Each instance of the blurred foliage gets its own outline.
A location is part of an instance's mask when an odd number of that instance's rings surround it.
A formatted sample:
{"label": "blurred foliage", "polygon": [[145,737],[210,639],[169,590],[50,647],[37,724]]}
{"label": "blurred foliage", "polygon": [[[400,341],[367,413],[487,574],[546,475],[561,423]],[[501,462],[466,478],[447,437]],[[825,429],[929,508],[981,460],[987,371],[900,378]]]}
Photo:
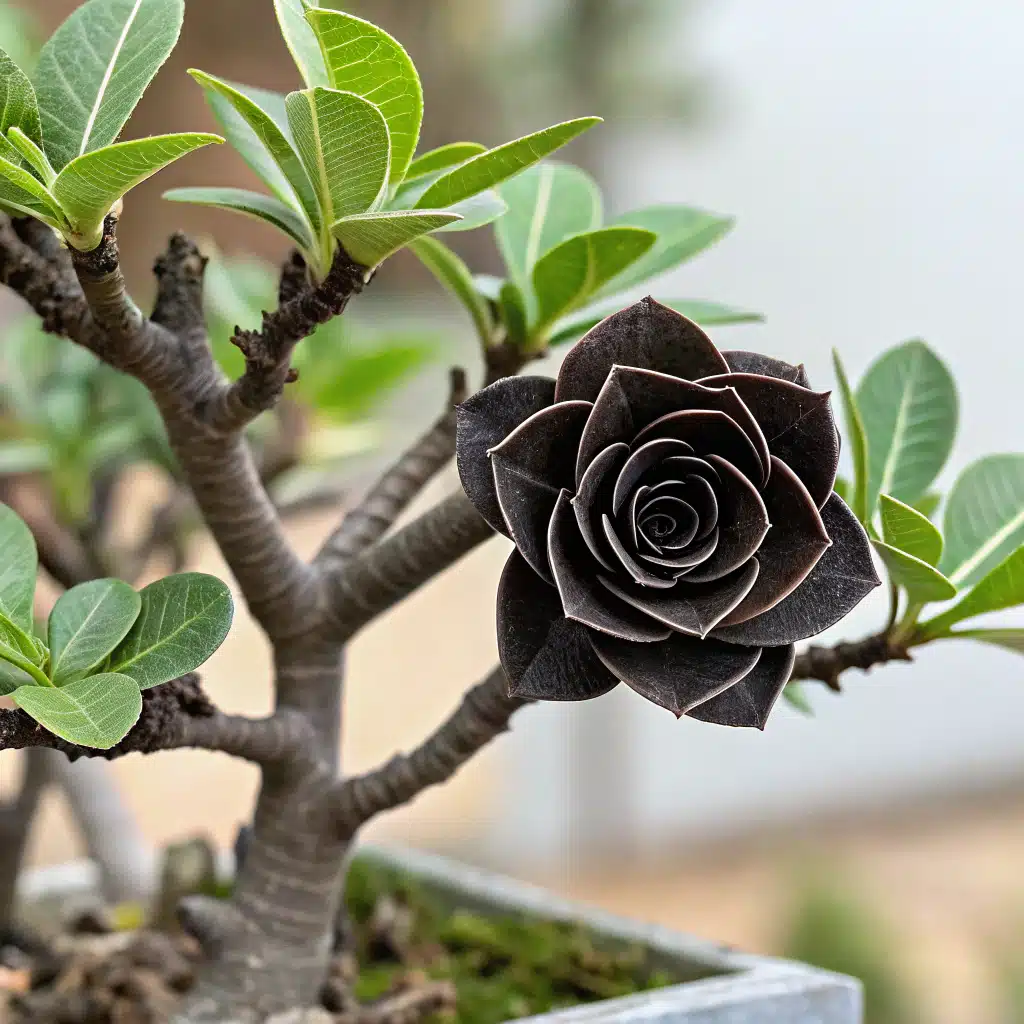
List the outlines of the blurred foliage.
{"label": "blurred foliage", "polygon": [[41,39],[37,24],[26,6],[10,0],[0,0],[0,48],[8,54],[17,65],[26,70],[30,70],[34,66]]}
{"label": "blurred foliage", "polygon": [[841,877],[827,882],[819,876],[801,883],[790,918],[785,927],[781,953],[785,957],[860,979],[865,988],[865,1024],[916,1024],[922,1019],[905,984],[899,943],[869,905],[857,898]]}

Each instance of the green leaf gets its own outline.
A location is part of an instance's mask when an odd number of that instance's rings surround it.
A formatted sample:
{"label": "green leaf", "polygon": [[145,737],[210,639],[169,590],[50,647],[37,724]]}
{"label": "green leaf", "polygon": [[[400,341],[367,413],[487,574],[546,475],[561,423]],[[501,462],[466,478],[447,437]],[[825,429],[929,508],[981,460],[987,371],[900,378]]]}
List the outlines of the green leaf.
{"label": "green leaf", "polygon": [[842,477],[836,477],[833,488],[834,492],[848,504],[852,501],[851,491],[851,486],[848,480]]}
{"label": "green leaf", "polygon": [[944,576],[930,564],[882,541],[871,540],[886,566],[893,581],[906,590],[912,605],[948,600],[956,596],[957,588]]}
{"label": "green leaf", "polygon": [[930,519],[935,513],[942,501],[942,497],[941,493],[935,492],[928,492],[909,504],[923,515]]}
{"label": "green leaf", "polygon": [[570,164],[549,161],[538,164],[515,176],[501,187],[501,194],[508,206],[508,212],[495,227],[496,239],[506,266],[513,280],[522,288],[529,288],[532,271],[541,256],[569,237],[597,229],[602,222],[602,197],[596,182],[582,170]]}
{"label": "green leaf", "polygon": [[37,572],[37,557],[35,541],[29,528],[11,508],[0,504],[0,552],[4,553],[0,565],[0,608],[20,629],[30,632],[34,625],[33,606]]}
{"label": "green leaf", "polygon": [[332,225],[332,232],[352,259],[363,266],[372,268],[415,239],[441,228],[459,219],[459,215],[451,212],[439,211],[399,210],[354,215],[341,219]]}
{"label": "green leaf", "polygon": [[187,133],[154,137],[118,143],[76,157],[61,170],[53,186],[53,191],[72,226],[75,236],[72,240],[77,248],[93,249],[102,239],[102,223],[112,205],[130,190],[166,166],[197,149],[224,141],[218,136],[200,133]]}
{"label": "green leaf", "polygon": [[7,140],[16,151],[20,157],[26,161],[48,188],[52,186],[56,174],[43,152],[34,141],[16,126],[12,126],[7,132]]}
{"label": "green leaf", "polygon": [[0,697],[8,696],[22,686],[37,686],[37,682],[27,673],[12,663],[4,659],[0,651]]}
{"label": "green leaf", "polygon": [[184,0],[90,0],[73,11],[42,49],[34,78],[39,104],[45,152],[58,171],[76,157],[114,143],[142,95],[176,44],[184,13]]}
{"label": "green leaf", "polygon": [[997,454],[980,459],[962,472],[951,490],[944,513],[944,529],[946,548],[941,564],[942,570],[960,585],[974,583],[1012,551],[1024,544],[1024,454]]}
{"label": "green leaf", "polygon": [[951,631],[945,635],[950,639],[969,639],[1000,647],[1024,655],[1024,628],[993,628],[991,629],[969,629]]}
{"label": "green leaf", "polygon": [[130,676],[142,690],[170,681],[198,668],[219,648],[229,631],[233,613],[233,603],[227,586],[215,577],[199,573],[184,573],[166,577],[151,584],[141,591],[141,611],[130,632],[110,657],[110,671]]}
{"label": "green leaf", "polygon": [[319,44],[315,34],[306,19],[306,13],[311,5],[305,0],[273,0],[279,25],[286,44],[304,81],[309,88],[329,85],[329,79]]}
{"label": "green leaf", "polygon": [[142,709],[142,694],[132,679],[121,675],[106,673],[83,678],[60,688],[23,686],[14,692],[13,699],[16,704],[47,730],[68,742],[92,748],[108,749],[122,740],[138,720]]}
{"label": "green leaf", "polygon": [[869,443],[862,416],[857,400],[851,388],[838,351],[833,349],[833,363],[842,401],[846,430],[846,440],[850,447],[854,472],[852,510],[861,523],[866,524],[871,517],[873,503],[869,504],[868,494],[869,480]]}
{"label": "green leaf", "polygon": [[0,204],[24,215],[35,217],[55,227],[59,225],[62,219],[58,204],[43,185],[30,173],[20,166],[0,157]]}
{"label": "green leaf", "polygon": [[193,68],[189,73],[203,88],[229,139],[246,161],[283,203],[303,211],[315,231],[319,231],[319,206],[308,174],[291,138],[284,98],[274,93],[237,86]]}
{"label": "green leaf", "polygon": [[376,350],[354,353],[343,360],[333,378],[317,389],[314,404],[318,411],[329,414],[333,419],[347,422],[362,419],[383,396],[385,392],[393,388],[422,366],[430,354],[426,347],[420,344],[384,344]]}
{"label": "green leaf", "polygon": [[538,162],[599,122],[600,118],[588,117],[565,122],[510,142],[471,158],[440,177],[419,199],[417,206],[423,208],[445,208],[496,185]]}
{"label": "green leaf", "polygon": [[507,211],[507,205],[496,190],[487,190],[474,196],[448,207],[444,212],[460,215],[460,219],[454,220],[439,230],[443,232],[457,232],[473,230],[492,223],[503,217]]}
{"label": "green leaf", "polygon": [[919,511],[883,493],[880,500],[883,540],[888,544],[933,566],[937,566],[943,550],[943,539],[938,529]]}
{"label": "green leaf", "polygon": [[409,245],[411,250],[443,286],[456,296],[470,314],[480,339],[485,344],[489,342],[492,329],[491,317],[487,305],[475,287],[471,271],[458,255],[438,240],[428,237],[421,237]]}
{"label": "green leaf", "polygon": [[623,214],[613,219],[610,225],[638,227],[655,232],[658,240],[645,255],[602,288],[601,294],[608,296],[639,285],[670,270],[700,253],[728,234],[734,224],[735,219],[680,205],[657,205]]}
{"label": "green leaf", "polygon": [[[36,146],[42,146],[42,133],[37,98],[29,78],[6,52],[0,49],[0,135],[6,137],[10,127],[18,127]],[[10,160],[12,155],[0,149],[0,154]]]}
{"label": "green leaf", "polygon": [[879,493],[887,493],[905,502],[912,502],[925,493],[945,463],[951,450],[957,426],[958,406],[955,384],[946,367],[922,341],[914,340],[890,350],[872,364],[857,388],[856,397],[866,431],[868,454],[868,516],[873,515]]}
{"label": "green leaf", "polygon": [[929,638],[941,636],[948,632],[950,627],[963,620],[1024,603],[1024,547],[1020,547],[1005,558],[985,575],[964,598],[951,608],[919,627],[920,635]]}
{"label": "green leaf", "polygon": [[454,142],[431,150],[417,157],[410,163],[403,180],[408,182],[427,175],[433,175],[464,162],[470,158],[486,152],[486,147],[480,143],[470,142]]}
{"label": "green leaf", "polygon": [[786,685],[783,691],[783,696],[786,701],[797,710],[806,715],[813,716],[814,712],[813,707],[806,695],[804,688],[799,682],[794,682]]}
{"label": "green leaf", "polygon": [[57,686],[63,686],[86,674],[101,663],[125,637],[140,613],[141,599],[129,584],[115,579],[99,579],[80,584],[65,592],[56,602],[49,617],[48,638],[50,649],[50,677]]}
{"label": "green leaf", "polygon": [[654,233],[636,228],[614,227],[600,229],[566,239],[539,259],[532,272],[533,290],[537,300],[537,329],[551,324],[559,317],[582,305],[607,281],[644,254],[657,241]]}
{"label": "green leaf", "polygon": [[506,340],[511,344],[518,347],[526,343],[528,336],[527,315],[524,298],[519,288],[511,281],[506,281],[502,287],[499,296],[499,306],[501,313],[501,318],[506,330]]}
{"label": "green leaf", "polygon": [[389,173],[389,142],[387,125],[379,108],[355,94],[320,87],[288,95],[286,99],[288,117],[299,151],[319,200],[324,222],[330,224],[350,215],[367,212],[376,207],[386,190]]}
{"label": "green leaf", "polygon": [[[754,312],[703,300],[668,299],[659,301],[704,327],[763,321],[763,315]],[[621,300],[605,300],[580,310],[554,327],[549,344],[561,344],[576,340],[607,316],[621,309],[623,305]]]}
{"label": "green leaf", "polygon": [[42,442],[25,439],[26,440],[11,440],[0,443],[0,475],[12,475],[48,471],[52,465],[52,456],[49,446]]}
{"label": "green leaf", "polygon": [[231,210],[268,223],[289,236],[301,249],[310,250],[315,244],[308,226],[295,210],[273,197],[241,189],[208,187],[191,187],[170,190],[162,195],[165,200]]}
{"label": "green leaf", "polygon": [[339,11],[316,8],[307,11],[306,18],[318,38],[331,85],[335,89],[353,92],[377,106],[386,119],[391,145],[390,182],[397,183],[403,180],[418,143],[423,111],[423,93],[418,73],[404,48],[383,30],[364,20]]}

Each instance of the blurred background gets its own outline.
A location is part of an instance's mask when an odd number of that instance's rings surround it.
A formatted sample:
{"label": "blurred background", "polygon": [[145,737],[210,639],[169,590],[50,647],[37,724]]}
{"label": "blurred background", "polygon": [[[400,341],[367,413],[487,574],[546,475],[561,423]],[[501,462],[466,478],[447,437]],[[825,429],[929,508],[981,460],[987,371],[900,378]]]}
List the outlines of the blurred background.
{"label": "blurred background", "polygon": [[[1016,300],[1024,224],[1021,38],[1024,8],[1011,0],[837,4],[797,0],[361,0],[344,8],[383,25],[406,45],[424,80],[424,147],[467,137],[491,144],[568,117],[596,113],[607,121],[566,152],[598,178],[612,212],[660,201],[683,202],[738,218],[729,238],[664,282],[664,293],[713,298],[763,312],[766,322],[713,331],[722,347],[757,348],[806,364],[815,386],[832,387],[829,351],[836,346],[856,377],[884,347],[923,336],[950,365],[961,389],[961,429],[943,484],[980,454],[1024,449],[1019,399],[1024,373]],[[808,688],[812,716],[781,705],[764,734],[737,733],[671,717],[622,688],[589,705],[532,707],[512,731],[444,788],[373,827],[374,837],[420,845],[530,878],[613,909],[758,951],[780,952],[863,976],[869,988],[869,1024],[1024,1021],[1024,662],[1007,651],[950,643],[923,649],[914,664],[846,678],[843,695]],[[311,553],[373,471],[435,417],[444,402],[450,365],[479,366],[469,325],[408,253],[389,262],[344,326],[368,384],[343,394],[307,430],[305,453],[320,475],[293,473],[283,482],[297,497],[289,528],[302,549]],[[366,768],[419,740],[495,660],[492,594],[507,549],[498,538],[366,631],[350,654],[344,759],[349,770]],[[286,92],[297,83],[267,0],[188,0],[183,40],[128,127],[132,135],[216,128],[187,67]],[[131,283],[142,303],[151,289],[149,268],[171,230],[184,229],[248,268],[218,292],[218,316],[251,315],[274,280],[253,261],[282,261],[280,238],[254,222],[159,201],[162,190],[179,185],[255,183],[230,148],[212,146],[131,193],[120,232]],[[208,754],[174,753],[116,763],[116,780],[154,843],[207,833],[227,845],[250,805],[256,778],[245,766]],[[210,692],[227,709],[261,712],[269,703],[268,658],[256,628],[241,620],[204,675]],[[9,0],[0,10],[5,49],[26,54],[74,7],[73,0]],[[45,865],[81,855],[81,848],[59,797],[51,797],[32,837],[31,860]],[[164,495],[142,460],[117,483],[118,529],[137,532]],[[487,229],[453,237],[475,270],[496,270],[492,236]],[[835,636],[859,636],[883,623],[882,596],[861,606]],[[182,555],[189,566],[222,570],[202,536],[191,536]],[[416,505],[421,508],[456,484],[450,471]],[[1,756],[0,781],[15,784],[14,758]],[[7,303],[11,334],[30,330]]]}

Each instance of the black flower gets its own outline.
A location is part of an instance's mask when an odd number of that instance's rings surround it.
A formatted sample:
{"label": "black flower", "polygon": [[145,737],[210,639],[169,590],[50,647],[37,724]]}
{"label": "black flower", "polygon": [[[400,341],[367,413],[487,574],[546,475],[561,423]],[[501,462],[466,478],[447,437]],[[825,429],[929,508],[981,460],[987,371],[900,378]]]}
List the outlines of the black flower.
{"label": "black flower", "polygon": [[499,584],[497,621],[500,658],[514,694],[537,699],[578,700],[599,696],[621,682],[674,713],[723,724],[761,727],[792,671],[796,643],[841,620],[878,583],[866,535],[851,511],[833,490],[840,445],[827,394],[810,390],[803,368],[750,352],[720,352],[696,324],[649,298],[602,321],[568,352],[556,381],[532,376],[504,379],[476,394],[458,410],[458,466],[465,490],[487,522],[516,542]]}

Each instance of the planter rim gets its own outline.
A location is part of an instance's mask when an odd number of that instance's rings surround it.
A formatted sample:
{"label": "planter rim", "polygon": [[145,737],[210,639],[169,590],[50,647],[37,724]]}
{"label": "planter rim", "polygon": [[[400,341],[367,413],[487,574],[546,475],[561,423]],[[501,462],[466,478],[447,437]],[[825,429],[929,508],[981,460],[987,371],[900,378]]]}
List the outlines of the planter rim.
{"label": "planter rim", "polygon": [[[556,896],[545,889],[419,850],[365,843],[356,851],[386,865],[410,872],[438,893],[490,913],[520,913],[562,922],[573,922],[614,940],[644,945],[663,963],[711,975],[659,989],[520,1019],[517,1024],[822,1024],[862,1024],[863,1002],[861,984],[855,979],[786,960],[744,953],[660,926],[642,923]],[[95,891],[99,874],[91,862],[79,860],[24,872],[17,889],[21,899],[30,901],[56,893],[76,895]],[[219,869],[228,877],[233,871],[233,858],[222,856]]]}

